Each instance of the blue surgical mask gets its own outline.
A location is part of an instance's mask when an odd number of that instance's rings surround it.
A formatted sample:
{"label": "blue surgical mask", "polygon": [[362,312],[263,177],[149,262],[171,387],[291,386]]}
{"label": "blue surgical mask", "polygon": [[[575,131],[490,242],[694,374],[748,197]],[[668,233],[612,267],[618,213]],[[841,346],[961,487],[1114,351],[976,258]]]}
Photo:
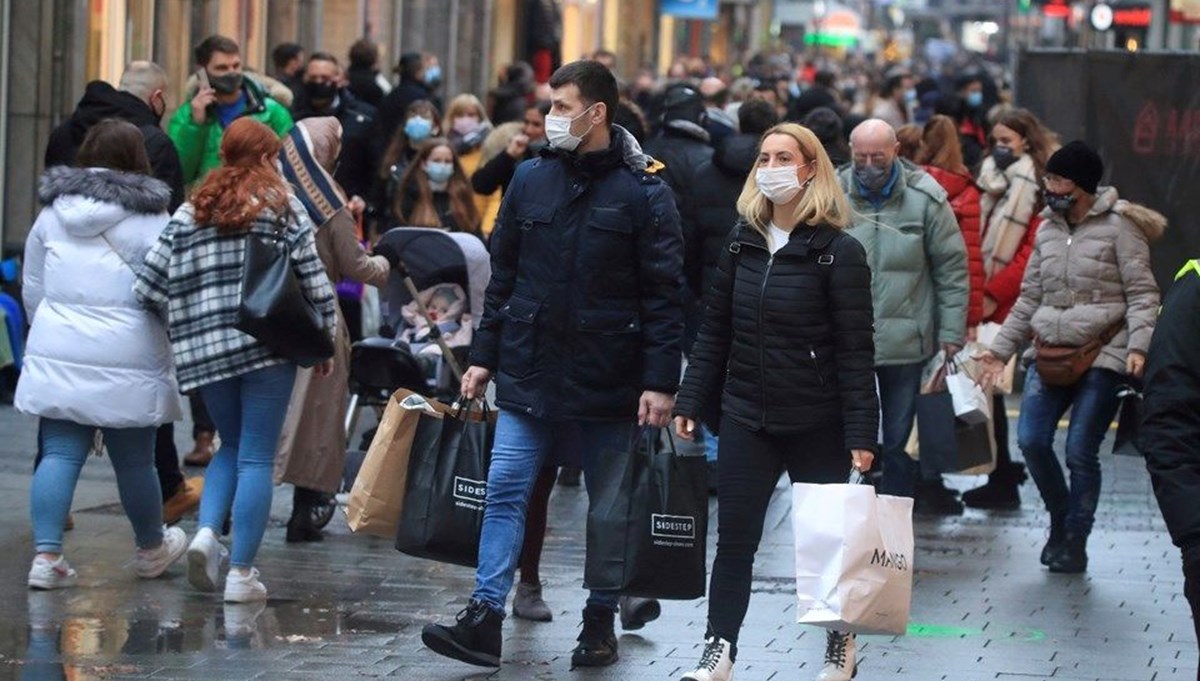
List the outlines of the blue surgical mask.
{"label": "blue surgical mask", "polygon": [[440,64],[426,67],[424,76],[426,85],[431,87],[435,87],[440,84],[442,76]]}
{"label": "blue surgical mask", "polygon": [[907,103],[915,103],[918,99],[918,92],[914,89],[911,88],[904,91],[904,98]]}
{"label": "blue surgical mask", "polygon": [[424,165],[424,169],[429,178],[430,182],[435,185],[446,185],[453,174],[454,170],[453,162],[445,162],[427,161]]}
{"label": "blue surgical mask", "polygon": [[983,104],[983,95],[982,91],[973,91],[975,92],[970,92],[966,98],[967,106],[973,109],[980,108]]}
{"label": "blue surgical mask", "polygon": [[433,124],[432,120],[421,116],[413,116],[406,121],[404,130],[408,140],[412,143],[419,143],[429,138],[432,133]]}

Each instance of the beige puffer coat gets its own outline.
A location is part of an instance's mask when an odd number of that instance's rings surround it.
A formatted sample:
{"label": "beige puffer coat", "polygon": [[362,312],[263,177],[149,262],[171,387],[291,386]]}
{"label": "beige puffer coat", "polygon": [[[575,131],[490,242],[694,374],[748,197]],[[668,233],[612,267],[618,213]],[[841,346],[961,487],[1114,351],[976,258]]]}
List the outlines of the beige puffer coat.
{"label": "beige puffer coat", "polygon": [[[1100,187],[1095,204],[1083,222],[1071,229],[1063,217],[1046,209],[1023,280],[1020,297],[990,350],[1004,362],[1026,341],[1035,335],[1048,344],[1078,346],[1097,338],[1117,322],[1125,319],[1125,326],[1101,352],[1094,366],[1125,374],[1127,356],[1130,351],[1147,352],[1160,304],[1159,290],[1151,270],[1149,243],[1161,236],[1167,226],[1165,216],[1143,206],[1119,199],[1116,188]],[[1035,352],[1031,349],[1025,356],[1031,359]]]}

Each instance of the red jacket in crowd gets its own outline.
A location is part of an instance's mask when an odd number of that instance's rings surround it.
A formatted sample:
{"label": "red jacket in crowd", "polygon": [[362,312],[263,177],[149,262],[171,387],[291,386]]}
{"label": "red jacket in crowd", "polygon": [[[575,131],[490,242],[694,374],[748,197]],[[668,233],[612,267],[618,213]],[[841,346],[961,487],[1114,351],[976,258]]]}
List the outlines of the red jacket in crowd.
{"label": "red jacket in crowd", "polygon": [[[947,191],[952,209],[957,220],[967,248],[968,256],[969,286],[968,314],[967,321],[968,327],[973,327],[983,322],[983,306],[985,287],[985,281],[982,252],[980,193],[970,175],[957,173],[933,166],[923,166],[925,170]],[[1018,275],[1017,285],[1019,293],[1020,279]]]}
{"label": "red jacket in crowd", "polygon": [[992,277],[985,285],[985,294],[997,302],[997,308],[991,316],[983,321],[990,322],[1003,323],[1018,299],[1025,271],[1042,218],[1035,212],[1029,224],[1020,246],[1011,262]]}

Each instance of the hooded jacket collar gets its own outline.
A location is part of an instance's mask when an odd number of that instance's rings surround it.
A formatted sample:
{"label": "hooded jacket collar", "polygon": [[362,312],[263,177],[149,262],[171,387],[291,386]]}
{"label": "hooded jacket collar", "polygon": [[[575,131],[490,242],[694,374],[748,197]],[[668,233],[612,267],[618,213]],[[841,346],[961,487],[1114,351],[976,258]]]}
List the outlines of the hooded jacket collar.
{"label": "hooded jacket collar", "polygon": [[743,180],[754,168],[758,155],[758,136],[741,133],[737,133],[718,142],[714,150],[713,159],[713,164],[725,174]]}
{"label": "hooded jacket collar", "polygon": [[[1140,204],[1121,199],[1116,188],[1111,186],[1100,186],[1097,191],[1095,202],[1085,218],[1084,222],[1111,212],[1125,218],[1146,235],[1149,242],[1154,242],[1162,236],[1167,226],[1167,218],[1162,214]],[[1046,207],[1041,214],[1044,219],[1068,227],[1065,218]]]}
{"label": "hooded jacket collar", "polygon": [[635,137],[622,126],[613,124],[611,128],[611,141],[607,148],[581,154],[573,152],[566,152],[548,147],[540,152],[543,157],[559,159],[565,166],[574,171],[593,176],[624,165],[636,173],[644,172],[656,162],[653,158],[644,152]]}
{"label": "hooded jacket collar", "polygon": [[[797,225],[790,234],[788,243],[776,252],[776,256],[785,255],[803,257],[814,251],[820,251],[827,247],[837,235],[839,230],[831,226],[822,224],[817,226],[805,225]],[[763,235],[757,230],[744,221],[740,221],[737,241],[743,244],[755,246],[762,249],[767,249],[767,244]]]}
{"label": "hooded jacket collar", "polygon": [[42,176],[39,183],[39,199],[45,205],[51,206],[69,230],[83,236],[94,236],[100,234],[131,214],[156,214],[166,212],[171,194],[169,187],[161,181],[146,175],[118,172],[106,169],[58,166],[48,169]]}
{"label": "hooded jacket collar", "polygon": [[117,118],[130,122],[139,127],[159,124],[148,105],[136,96],[128,92],[118,90],[105,81],[94,81],[87,84],[85,91],[70,119],[70,128],[73,141],[81,143],[88,130],[99,121],[109,118]]}

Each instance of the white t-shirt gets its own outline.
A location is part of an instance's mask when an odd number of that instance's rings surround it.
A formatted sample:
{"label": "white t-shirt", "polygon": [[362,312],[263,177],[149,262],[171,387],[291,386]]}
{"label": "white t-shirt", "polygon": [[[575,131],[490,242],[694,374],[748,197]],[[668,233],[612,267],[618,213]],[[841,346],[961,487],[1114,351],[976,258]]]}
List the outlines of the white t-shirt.
{"label": "white t-shirt", "polygon": [[769,242],[768,247],[772,256],[788,243],[791,233],[779,228],[772,222],[768,226]]}

